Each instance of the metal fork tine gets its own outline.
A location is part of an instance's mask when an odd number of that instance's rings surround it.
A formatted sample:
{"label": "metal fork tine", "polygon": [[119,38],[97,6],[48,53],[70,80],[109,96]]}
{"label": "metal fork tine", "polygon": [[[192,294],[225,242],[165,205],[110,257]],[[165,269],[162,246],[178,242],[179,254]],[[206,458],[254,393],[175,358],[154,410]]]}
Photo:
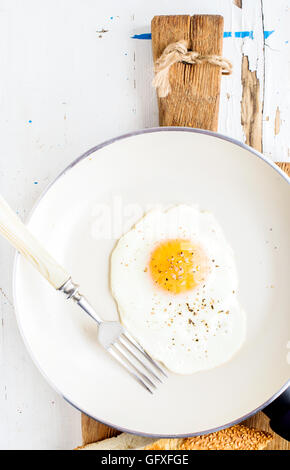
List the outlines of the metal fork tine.
{"label": "metal fork tine", "polygon": [[[130,340],[123,335],[122,337],[122,334],[119,338],[119,342],[123,345],[124,348],[129,351],[137,362],[140,363],[143,368],[152,376],[161,383],[162,383],[162,381],[154,371],[138,358],[135,352],[137,348],[132,344]],[[124,339],[125,337],[126,341],[125,343]]]}
{"label": "metal fork tine", "polygon": [[106,350],[115,358],[113,359],[115,359],[130,373],[137,382],[143,386],[146,390],[152,394],[153,394],[153,392],[145,382],[140,378],[132,367],[124,360],[122,358],[119,353],[116,353],[111,347]]}
{"label": "metal fork tine", "polygon": [[125,330],[124,331],[123,336],[129,341],[133,344],[132,345],[136,347],[139,351],[141,353],[145,356],[147,360],[161,372],[166,378],[168,377],[164,370],[153,360],[138,342]]}
{"label": "metal fork tine", "polygon": [[100,343],[118,362],[122,364],[125,369],[131,373],[135,379],[151,393],[153,393],[151,388],[156,388],[156,385],[132,363],[132,359],[134,356],[135,361],[139,362],[145,370],[158,380],[162,382],[155,372],[141,361],[128,346],[128,345],[121,341],[119,343],[121,348],[126,349],[121,351],[117,349],[118,354],[111,348],[116,347],[116,343],[122,336],[133,348],[134,346],[152,366],[164,376],[167,377],[165,372],[147,353],[124,328],[119,321],[103,321],[85,297],[81,295],[76,284],[70,278],[58,289],[76,302],[80,308],[84,310],[88,315],[96,321],[99,327],[98,334],[98,339]]}
{"label": "metal fork tine", "polygon": [[132,355],[129,351],[124,348],[123,349],[121,344],[117,342],[116,341],[113,345],[116,350],[128,361],[130,365],[141,378],[147,382],[150,386],[150,387],[157,388],[150,378],[141,371],[140,370],[133,362],[132,364]]}

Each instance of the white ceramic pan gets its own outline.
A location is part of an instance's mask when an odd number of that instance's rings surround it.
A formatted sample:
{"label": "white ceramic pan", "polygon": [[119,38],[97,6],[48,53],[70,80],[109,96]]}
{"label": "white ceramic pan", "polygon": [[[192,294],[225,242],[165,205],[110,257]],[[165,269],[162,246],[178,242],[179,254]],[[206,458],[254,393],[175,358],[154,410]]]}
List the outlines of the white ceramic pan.
{"label": "white ceramic pan", "polygon": [[[215,214],[235,252],[240,282],[239,298],[248,315],[248,328],[246,341],[231,361],[217,368],[187,376],[170,374],[167,382],[152,396],[144,390],[98,346],[96,339],[97,325],[46,283],[23,258],[17,257],[14,276],[14,298],[19,326],[25,342],[36,365],[49,382],[68,402],[95,419],[124,431],[155,436],[186,436],[213,431],[240,421],[268,405],[287,389],[289,377],[290,304],[289,287],[290,192],[288,178],[277,166],[247,146],[218,134],[186,128],[155,128],[122,136],[93,148],[70,165],[45,192],[31,214],[28,226],[81,286],[83,292],[105,319],[116,319],[118,314],[109,287],[109,259],[117,238],[135,222],[150,204],[196,203]],[[289,410],[284,393],[284,402],[272,407],[273,422],[276,430],[289,437]]]}

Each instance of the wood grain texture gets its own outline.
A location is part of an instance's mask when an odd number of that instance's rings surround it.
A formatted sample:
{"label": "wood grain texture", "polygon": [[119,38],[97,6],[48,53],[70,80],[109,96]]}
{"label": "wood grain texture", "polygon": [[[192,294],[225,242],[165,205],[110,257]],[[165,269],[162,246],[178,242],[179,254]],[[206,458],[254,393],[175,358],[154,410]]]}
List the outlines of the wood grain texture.
{"label": "wood grain texture", "polygon": [[290,178],[290,163],[286,162],[277,162],[277,164]]}
{"label": "wood grain texture", "polygon": [[[216,131],[218,126],[218,116],[220,89],[221,68],[207,63],[193,66],[189,64],[178,63],[171,67],[170,72],[171,93],[165,98],[158,98],[159,114],[159,125],[164,126],[186,126]],[[152,21],[151,26],[153,57],[154,61],[159,57],[167,45],[182,39],[187,39],[190,50],[194,50],[202,54],[222,54],[223,34],[223,17],[218,15],[196,15],[192,17],[188,15],[178,15],[174,16],[155,16]]]}
{"label": "wood grain texture", "polygon": [[233,0],[234,5],[235,5],[240,8],[242,8],[242,0]]}
{"label": "wood grain texture", "polygon": [[82,413],[81,422],[82,431],[83,445],[109,438],[117,435],[121,433],[114,429],[96,421],[88,416]]}
{"label": "wood grain texture", "polygon": [[242,86],[243,88],[241,106],[241,121],[244,131],[246,144],[251,146],[260,152],[262,152],[262,104],[260,100],[260,82],[258,79],[256,70],[252,71],[249,70],[249,58],[245,55],[242,59]]}

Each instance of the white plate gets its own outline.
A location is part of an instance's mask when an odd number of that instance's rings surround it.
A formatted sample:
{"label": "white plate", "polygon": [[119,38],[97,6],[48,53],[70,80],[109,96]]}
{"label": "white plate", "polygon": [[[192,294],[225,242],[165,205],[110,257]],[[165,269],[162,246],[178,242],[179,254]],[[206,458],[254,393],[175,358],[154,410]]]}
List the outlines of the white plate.
{"label": "white plate", "polygon": [[[76,407],[100,421],[130,432],[165,436],[198,434],[236,422],[271,400],[283,390],[289,377],[289,365],[287,361],[287,345],[290,329],[289,300],[289,180],[277,167],[247,147],[220,136],[183,128],[159,128],[139,132],[116,139],[89,151],[62,174],[45,193],[35,208],[28,224],[30,228],[51,252],[71,273],[74,280],[81,285],[81,290],[105,319],[117,319],[117,311],[109,289],[109,257],[116,240],[107,233],[103,239],[97,239],[96,234],[100,233],[100,211],[108,211],[107,226],[111,223],[116,239],[134,220],[134,203],[146,207],[150,204],[196,203],[215,214],[235,252],[240,282],[240,301],[248,314],[248,331],[246,341],[241,349],[230,362],[217,368],[187,376],[170,375],[168,381],[152,396],[144,390],[97,345],[97,326],[93,321],[49,286],[25,260],[18,256],[15,269],[14,290],[18,321],[26,344],[35,362],[52,386]],[[117,220],[120,208],[125,210],[123,227]]]}

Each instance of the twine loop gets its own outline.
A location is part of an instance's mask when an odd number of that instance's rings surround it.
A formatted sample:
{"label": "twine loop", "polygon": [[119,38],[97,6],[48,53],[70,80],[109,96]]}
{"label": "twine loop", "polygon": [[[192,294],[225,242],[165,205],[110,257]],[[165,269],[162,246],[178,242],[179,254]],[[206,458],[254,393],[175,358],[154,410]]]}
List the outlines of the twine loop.
{"label": "twine loop", "polygon": [[223,75],[230,75],[232,72],[232,63],[227,59],[218,55],[202,55],[195,51],[188,50],[188,42],[185,40],[181,40],[177,42],[169,44],[164,50],[160,57],[155,61],[154,70],[155,75],[153,81],[153,85],[156,89],[157,93],[160,98],[165,97],[170,93],[171,89],[169,78],[169,71],[172,65],[181,62],[194,65],[195,64],[209,63],[221,67]]}

